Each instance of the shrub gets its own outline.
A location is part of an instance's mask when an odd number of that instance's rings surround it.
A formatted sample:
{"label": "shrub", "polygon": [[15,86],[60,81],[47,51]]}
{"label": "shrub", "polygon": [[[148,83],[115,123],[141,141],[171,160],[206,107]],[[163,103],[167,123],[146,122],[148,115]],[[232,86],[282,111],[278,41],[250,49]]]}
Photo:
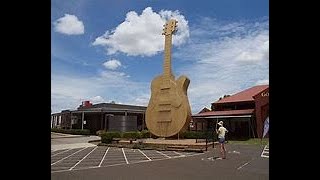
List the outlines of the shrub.
{"label": "shrub", "polygon": [[113,131],[115,132],[105,132],[101,134],[101,142],[104,143],[110,144],[114,138],[121,138],[121,136],[120,132]]}
{"label": "shrub", "polygon": [[96,133],[96,135],[101,137],[101,134],[105,133],[107,131],[103,130],[98,130]]}
{"label": "shrub", "polygon": [[138,131],[134,131],[132,132],[124,132],[122,135],[123,138],[130,139],[140,139],[141,137],[141,133]]}
{"label": "shrub", "polygon": [[150,136],[150,132],[147,130],[143,130],[139,133],[141,133],[141,138],[149,138]]}

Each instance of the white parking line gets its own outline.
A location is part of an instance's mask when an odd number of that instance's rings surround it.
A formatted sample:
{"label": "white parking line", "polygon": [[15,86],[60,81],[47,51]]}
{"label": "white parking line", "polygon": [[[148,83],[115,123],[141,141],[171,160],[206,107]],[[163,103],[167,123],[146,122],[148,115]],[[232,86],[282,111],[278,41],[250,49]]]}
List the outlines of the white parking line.
{"label": "white parking line", "polygon": [[250,163],[248,162],[237,168],[237,170],[238,170],[245,166],[246,165]]}
{"label": "white parking line", "polygon": [[101,167],[101,165],[103,161],[104,160],[107,153],[110,148],[109,146],[105,153],[98,167]]}
{"label": "white parking line", "polygon": [[67,149],[67,150],[60,152],[51,156],[52,157],[53,157],[57,155],[71,150],[72,149]]}
{"label": "white parking line", "polygon": [[57,161],[51,164],[52,165],[53,165],[71,156],[89,147],[85,147],[85,148],[79,150],[72,154]]}
{"label": "white parking line", "polygon": [[268,156],[264,155],[261,155],[261,157],[269,158],[269,154]]}
{"label": "white parking line", "polygon": [[175,151],[173,151],[174,153],[180,155],[182,157],[186,156],[182,154]]}
{"label": "white parking line", "polygon": [[126,163],[129,164],[128,160],[127,160],[123,147],[122,150]]}
{"label": "white parking line", "polygon": [[79,161],[72,167],[68,170],[71,170],[75,167],[82,161],[90,154],[99,146],[97,146],[92,150]]}
{"label": "white parking line", "polygon": [[[269,146],[269,142],[264,148],[261,154],[261,157],[268,158],[269,158]],[[268,155],[266,155],[264,154],[268,154]]]}
{"label": "white parking line", "polygon": [[157,151],[156,152],[162,155],[168,157],[166,158],[171,158],[171,157],[161,152]]}
{"label": "white parking line", "polygon": [[[115,166],[126,165],[125,163],[119,163],[115,164],[112,164],[101,166],[101,163],[100,166],[90,166],[81,168],[77,168],[70,170],[73,171],[79,171],[89,169],[94,169],[104,167],[111,167]],[[169,158],[158,159],[154,159],[150,161],[148,160],[139,161],[130,163],[127,164],[136,164],[145,162],[158,161],[166,160],[171,157],[165,154],[158,151],[155,151],[158,153],[164,156],[168,157]],[[67,169],[62,169],[64,170],[55,170],[51,171],[51,173],[55,173],[64,172],[71,171]],[[196,156],[204,154],[205,153],[197,153],[190,155],[184,157]],[[176,158],[180,158],[183,156],[179,156],[177,157],[173,157]],[[106,152],[105,155],[106,155],[110,147],[109,147]]]}
{"label": "white parking line", "polygon": [[138,149],[140,153],[141,153],[150,161],[152,160],[144,153],[139,149]]}

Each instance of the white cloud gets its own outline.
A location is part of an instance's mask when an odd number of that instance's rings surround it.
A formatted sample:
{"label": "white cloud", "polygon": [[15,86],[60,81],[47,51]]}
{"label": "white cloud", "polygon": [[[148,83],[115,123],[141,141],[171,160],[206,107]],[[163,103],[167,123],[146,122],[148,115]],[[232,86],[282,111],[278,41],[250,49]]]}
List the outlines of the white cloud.
{"label": "white cloud", "polygon": [[269,79],[264,79],[266,80],[258,80],[256,83],[256,85],[269,85]]}
{"label": "white cloud", "polygon": [[107,61],[102,64],[108,69],[114,70],[121,66],[121,62],[117,60],[114,59]]}
{"label": "white cloud", "polygon": [[110,31],[111,30],[106,31],[104,35],[97,37],[92,44],[95,45],[100,45],[105,47],[108,54],[113,54],[119,51],[131,56],[151,56],[156,54],[164,49],[164,37],[162,33],[163,26],[169,18],[175,18],[178,22],[177,27],[178,31],[173,37],[173,45],[180,45],[186,42],[189,36],[189,31],[188,22],[182,14],[178,11],[161,10],[159,13],[153,12],[152,7],[148,7],[143,10],[142,15],[138,15],[135,11],[131,11],[127,13],[125,21],[118,25],[114,30]]}
{"label": "white cloud", "polygon": [[63,34],[72,35],[77,35],[84,34],[84,26],[83,22],[78,19],[75,15],[65,14],[64,17],[62,17],[58,19],[53,23],[54,25],[54,29],[55,31]]}
{"label": "white cloud", "polygon": [[107,80],[114,81],[112,82],[117,81],[124,81],[124,79],[130,77],[130,76],[125,74],[124,72],[110,71],[102,71],[100,74],[102,78],[106,79]]}
{"label": "white cloud", "polygon": [[[190,41],[183,49],[178,48],[173,55],[174,59],[180,59],[188,62],[176,69],[177,75],[185,74],[191,80],[188,92],[189,97],[189,101],[192,107],[192,112],[197,113],[206,106],[211,106],[211,103],[217,101],[222,96],[226,94],[233,94],[259,84],[268,82],[269,76],[269,33],[268,20],[257,20],[258,24],[255,22],[235,22],[223,23],[216,20],[205,19],[205,21],[195,26],[191,27],[190,37]],[[230,31],[232,32],[225,32],[225,30]]]}
{"label": "white cloud", "polygon": [[107,101],[102,97],[100,96],[95,96],[89,99],[91,103],[95,104],[99,103],[103,103]]}
{"label": "white cloud", "polygon": [[148,94],[142,94],[134,99],[133,102],[130,103],[133,104],[143,106],[148,106],[149,101],[150,97],[150,93],[146,93]]}
{"label": "white cloud", "polygon": [[[173,71],[177,78],[184,73],[191,80],[188,92],[189,100],[193,113],[197,113],[205,107],[210,107],[212,102],[216,101],[222,96],[226,94],[233,94],[256,85],[264,84],[268,84],[269,80],[269,20],[264,20],[233,22],[223,22],[207,18],[196,24],[191,27],[190,38],[183,48],[178,47],[173,49],[173,60],[179,61],[179,67],[173,67]],[[124,72],[112,71],[105,69],[99,73],[99,77],[93,77],[85,78],[77,76],[73,77],[65,75],[52,75],[52,110],[55,112],[70,108],[73,109],[79,106],[82,100],[93,99],[107,100],[106,102],[113,100],[117,103],[140,105],[147,105],[150,97],[150,82],[132,82],[129,75]]]}
{"label": "white cloud", "polygon": [[134,82],[130,81],[125,73],[104,71],[100,76],[94,77],[85,77],[73,76],[69,74],[60,75],[52,74],[51,85],[51,104],[52,112],[59,112],[65,109],[76,109],[80,105],[82,101],[86,100],[90,100],[94,103],[98,103],[114,101],[117,103],[130,104],[136,105],[143,104],[147,101],[149,96],[145,95],[149,93],[149,83],[142,83]]}

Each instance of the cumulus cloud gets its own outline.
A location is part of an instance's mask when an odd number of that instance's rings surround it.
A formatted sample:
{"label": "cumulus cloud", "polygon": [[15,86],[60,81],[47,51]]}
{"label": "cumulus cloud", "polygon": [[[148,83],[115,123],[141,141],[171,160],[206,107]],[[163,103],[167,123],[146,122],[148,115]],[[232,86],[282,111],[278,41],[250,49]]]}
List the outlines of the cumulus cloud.
{"label": "cumulus cloud", "polygon": [[121,62],[117,60],[113,59],[108,61],[107,61],[103,63],[104,67],[106,67],[108,69],[114,70],[121,66]]}
{"label": "cumulus cloud", "polygon": [[127,78],[125,73],[104,71],[104,73],[102,73],[98,76],[88,77],[85,78],[74,75],[66,74],[62,75],[52,74],[51,85],[51,104],[52,112],[59,112],[65,109],[76,109],[80,105],[82,101],[86,100],[90,100],[94,103],[110,102],[112,100],[118,103],[130,104],[137,105],[139,104],[146,105],[145,103],[150,96],[148,96],[149,90],[149,83],[144,83],[132,82]]}
{"label": "cumulus cloud", "polygon": [[269,79],[264,79],[266,80],[258,80],[256,83],[256,85],[269,85]]}
{"label": "cumulus cloud", "polygon": [[125,78],[131,77],[130,76],[123,72],[111,71],[103,71],[100,73],[101,77],[104,77],[102,78],[107,79],[113,81],[117,80],[118,81],[124,81],[124,77]]}
{"label": "cumulus cloud", "polygon": [[55,31],[63,34],[72,35],[77,35],[84,34],[84,26],[83,22],[78,19],[77,16],[68,14],[65,14],[64,16],[58,19],[53,23],[54,25],[54,29]]}
{"label": "cumulus cloud", "polygon": [[[233,94],[251,87],[255,85],[265,84],[269,83],[269,19],[261,19],[248,21],[224,22],[216,19],[204,18],[190,26],[190,39],[184,44],[183,48],[175,48],[173,52],[173,60],[178,61],[179,67],[172,67],[177,78],[183,74],[190,78],[191,82],[188,91],[189,100],[193,113],[197,113],[205,107],[210,107],[212,102],[216,101],[222,96],[226,94]],[[131,80],[129,75],[124,72],[115,71],[120,66],[114,69],[103,69],[97,77],[84,78],[75,76],[57,75],[52,75],[52,110],[59,110],[78,107],[82,100],[90,99],[105,100],[109,101],[113,100],[117,103],[140,105],[147,105],[150,97],[150,82],[135,82]],[[160,12],[153,14],[160,17]],[[161,37],[161,44],[163,44],[163,37]],[[140,19],[142,15],[136,17]],[[116,31],[109,35],[114,35]],[[128,52],[120,51],[128,54]],[[162,24],[160,28],[162,31]]]}
{"label": "cumulus cloud", "polygon": [[164,49],[164,37],[162,34],[163,25],[171,18],[175,18],[178,22],[177,27],[178,31],[173,37],[173,44],[178,46],[186,42],[189,36],[189,31],[188,22],[183,15],[181,15],[179,11],[162,10],[158,13],[153,11],[151,7],[146,7],[140,16],[135,11],[131,11],[126,14],[126,19],[113,30],[107,30],[103,35],[96,38],[92,44],[96,46],[102,46],[106,48],[107,54],[114,54],[117,52],[121,52],[126,54],[130,56],[151,56],[156,54]]}
{"label": "cumulus cloud", "polygon": [[190,27],[190,40],[184,48],[178,49],[173,55],[174,59],[179,59],[182,61],[189,61],[180,67],[176,71],[178,75],[185,74],[191,80],[188,92],[189,98],[193,113],[197,113],[206,106],[210,106],[212,102],[217,101],[222,96],[226,94],[233,94],[259,84],[267,84],[269,80],[269,23],[268,19],[262,19],[254,21],[232,22],[221,22],[215,19],[204,18],[200,23]]}
{"label": "cumulus cloud", "polygon": [[102,97],[100,96],[95,96],[89,99],[91,102],[91,103],[95,104],[99,103],[103,103],[107,101]]}

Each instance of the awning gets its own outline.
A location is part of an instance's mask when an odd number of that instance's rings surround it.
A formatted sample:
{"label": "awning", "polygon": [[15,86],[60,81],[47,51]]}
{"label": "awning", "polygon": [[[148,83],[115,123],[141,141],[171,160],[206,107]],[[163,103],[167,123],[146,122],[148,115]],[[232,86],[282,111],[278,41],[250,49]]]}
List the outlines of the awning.
{"label": "awning", "polygon": [[212,119],[225,118],[249,118],[253,116],[251,115],[234,115],[232,116],[213,116],[199,117],[192,117],[195,118],[204,118],[208,119],[208,118]]}
{"label": "awning", "polygon": [[234,110],[216,111],[210,111],[197,114],[191,116],[194,118],[236,118],[234,117],[240,118],[251,117],[253,115],[254,109],[246,109],[242,110]]}

